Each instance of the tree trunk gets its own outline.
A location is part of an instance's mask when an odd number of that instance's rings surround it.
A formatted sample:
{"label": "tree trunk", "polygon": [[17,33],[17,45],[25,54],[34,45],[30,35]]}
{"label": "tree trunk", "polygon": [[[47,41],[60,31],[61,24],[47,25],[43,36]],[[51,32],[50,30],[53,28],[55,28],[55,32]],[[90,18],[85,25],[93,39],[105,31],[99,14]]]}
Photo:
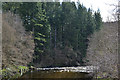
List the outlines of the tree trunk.
{"label": "tree trunk", "polygon": [[50,32],[50,48],[48,49],[51,49],[51,38],[52,40],[51,34],[51,30]]}
{"label": "tree trunk", "polygon": [[56,25],[55,27],[55,50],[56,48]]}

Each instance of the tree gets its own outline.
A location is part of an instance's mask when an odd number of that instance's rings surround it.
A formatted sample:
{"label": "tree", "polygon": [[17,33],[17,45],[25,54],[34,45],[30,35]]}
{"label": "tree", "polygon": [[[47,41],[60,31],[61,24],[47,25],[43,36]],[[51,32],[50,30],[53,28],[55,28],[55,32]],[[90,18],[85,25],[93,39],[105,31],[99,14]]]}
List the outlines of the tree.
{"label": "tree", "polygon": [[35,15],[37,14],[37,3],[36,2],[28,3],[30,2],[25,2],[21,4],[18,10],[21,17],[24,23],[24,28],[25,26],[26,31],[32,31],[33,30],[34,22],[33,24],[32,19],[35,19]]}
{"label": "tree", "polygon": [[50,26],[48,22],[48,18],[46,17],[46,13],[44,9],[41,7],[43,7],[43,3],[37,3],[38,10],[37,8],[38,13],[36,14],[34,19],[32,19],[32,20],[34,24],[34,35],[35,49],[35,55],[38,56],[38,60],[40,56],[43,51],[48,48],[49,42],[49,38]]}
{"label": "tree", "polygon": [[[94,28],[96,27],[93,16],[92,16],[92,12],[90,8],[88,9],[88,15],[87,15],[87,26],[86,26],[86,34],[87,36],[91,35],[94,32]],[[101,18],[101,17],[98,17]],[[95,20],[98,21],[98,20]],[[101,26],[101,25],[99,24]],[[100,21],[100,20],[99,20]],[[100,23],[100,22],[99,23]]]}
{"label": "tree", "polygon": [[63,2],[61,6],[60,3],[56,2],[57,3],[41,2],[43,3],[38,2],[28,3],[29,2],[25,2],[18,5],[17,5],[10,3],[9,4],[11,5],[6,4],[5,2],[4,7],[6,10],[10,10],[8,6],[13,5],[11,6],[16,6],[10,11],[16,11],[21,17],[23,21],[26,31],[30,31],[30,32],[34,33],[35,51],[35,55],[38,56],[39,59],[41,55],[40,53],[42,53],[48,49],[51,53],[49,54],[51,54],[54,52],[56,54],[54,50],[60,49],[64,54],[63,48],[64,50],[66,46],[72,49],[75,53],[76,56],[78,53],[81,58],[81,63],[84,56],[85,58],[86,54],[86,52],[88,45],[88,41],[90,40],[86,39],[96,30],[99,30],[102,22],[100,11],[95,12],[94,16],[90,8],[88,9],[79,3],[78,4],[78,8],[76,8],[76,6],[74,2]]}
{"label": "tree", "polygon": [[3,2],[2,4],[3,8],[2,6],[4,12],[5,11],[10,11],[16,14],[19,10],[18,9],[20,8],[21,4],[24,4],[21,2],[17,3],[19,2],[15,3],[17,2]]}
{"label": "tree", "polygon": [[101,15],[99,9],[98,10],[98,11],[94,13],[95,18],[95,22],[96,26],[95,30],[99,30],[102,24],[102,20]]}
{"label": "tree", "polygon": [[118,78],[118,66],[117,68],[118,62],[118,43],[117,45],[118,41],[118,32],[117,30],[118,26],[117,22],[113,22],[115,23],[104,23],[103,26],[105,26],[100,29],[102,30],[95,32],[92,36],[91,34],[91,38],[88,39],[90,40],[89,43],[87,51],[86,60],[86,62],[85,60],[86,65],[90,65],[99,67],[99,70],[97,75],[101,77],[102,78]]}

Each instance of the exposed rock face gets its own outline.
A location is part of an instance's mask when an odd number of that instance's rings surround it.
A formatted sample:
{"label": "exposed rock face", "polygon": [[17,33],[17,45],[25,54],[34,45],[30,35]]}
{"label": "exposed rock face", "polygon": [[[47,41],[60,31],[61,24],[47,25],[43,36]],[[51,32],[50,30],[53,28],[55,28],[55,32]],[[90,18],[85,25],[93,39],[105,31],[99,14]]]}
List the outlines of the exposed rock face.
{"label": "exposed rock face", "polygon": [[3,64],[3,68],[12,66],[13,65],[17,66],[22,65],[26,66],[29,62],[31,62],[33,58],[34,48],[34,39],[33,39],[31,34],[25,31],[24,27],[22,25],[22,21],[18,15],[13,14],[9,12],[5,13],[3,13],[2,18],[2,48],[3,52],[2,57],[3,61],[2,59],[3,63],[1,64]]}
{"label": "exposed rock face", "polygon": [[90,62],[86,62],[87,65],[99,66],[99,71],[98,76],[102,78],[106,77],[113,78],[117,78],[118,76],[118,71],[117,67],[118,61],[118,23],[116,22],[112,22],[110,23],[104,23],[104,24],[100,31],[96,32],[91,36],[90,41],[87,52],[87,58],[86,56],[87,61],[90,60],[88,61]]}

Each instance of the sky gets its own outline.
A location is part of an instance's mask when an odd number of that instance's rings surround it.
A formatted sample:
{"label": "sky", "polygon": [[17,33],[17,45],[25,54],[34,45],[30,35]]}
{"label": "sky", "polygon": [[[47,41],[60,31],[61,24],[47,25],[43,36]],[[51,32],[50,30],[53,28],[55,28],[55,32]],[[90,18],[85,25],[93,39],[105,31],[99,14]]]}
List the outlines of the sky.
{"label": "sky", "polygon": [[[86,7],[88,8],[92,8],[94,10],[92,11],[97,11],[99,8],[101,15],[101,16],[104,22],[106,22],[108,19],[109,17],[109,21],[111,19],[112,21],[113,15],[112,17],[113,11],[115,8],[116,7],[110,4],[114,4],[117,5],[118,3],[118,1],[120,1],[120,0],[84,0],[79,0],[80,2],[82,4]],[[73,0],[71,1],[76,1],[74,2],[79,1],[77,0]],[[111,6],[110,7],[110,5],[111,5]]]}

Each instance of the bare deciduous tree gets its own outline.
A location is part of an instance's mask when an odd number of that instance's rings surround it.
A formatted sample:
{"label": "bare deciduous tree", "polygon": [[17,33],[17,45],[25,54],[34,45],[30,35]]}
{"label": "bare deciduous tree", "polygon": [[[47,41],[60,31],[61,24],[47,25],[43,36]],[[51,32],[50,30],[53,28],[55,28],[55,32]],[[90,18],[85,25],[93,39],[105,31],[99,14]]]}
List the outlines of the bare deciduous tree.
{"label": "bare deciduous tree", "polygon": [[110,14],[111,14],[111,18],[110,16],[108,20],[107,19],[108,22],[113,20],[114,21],[118,21],[119,20],[120,8],[120,1],[118,0],[115,1],[119,3],[117,4],[105,4],[111,6],[111,7],[115,7],[114,8]]}
{"label": "bare deciduous tree", "polygon": [[90,65],[97,66],[99,67],[98,76],[104,78],[104,77],[107,78],[107,77],[112,78],[117,78],[118,76],[118,71],[117,67],[118,61],[118,26],[117,22],[110,22],[112,23],[108,22],[110,23],[104,23],[104,27],[102,27],[102,28],[99,32],[95,32],[90,39],[90,41],[87,51],[87,55],[86,57],[87,61],[90,61],[85,63],[87,64],[85,65]]}

